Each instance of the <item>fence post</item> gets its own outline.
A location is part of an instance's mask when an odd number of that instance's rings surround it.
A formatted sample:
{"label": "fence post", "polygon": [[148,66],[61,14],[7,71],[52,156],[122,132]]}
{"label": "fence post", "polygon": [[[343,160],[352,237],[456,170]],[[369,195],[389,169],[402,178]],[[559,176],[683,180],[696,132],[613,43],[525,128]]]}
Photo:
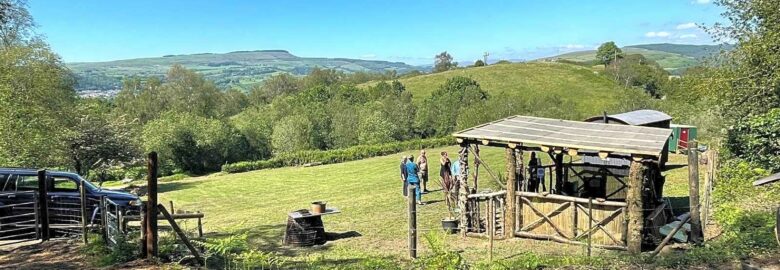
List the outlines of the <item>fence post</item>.
{"label": "fence post", "polygon": [[106,197],[101,195],[100,200],[100,211],[102,232],[102,236],[105,243],[109,243],[108,242],[107,211],[108,209],[106,205]]}
{"label": "fence post", "polygon": [[589,225],[588,228],[587,249],[587,253],[588,257],[591,257],[592,253],[592,241],[593,221],[593,215],[592,211],[593,207],[592,201],[593,203],[593,197],[589,197],[588,206]]}
{"label": "fence post", "polygon": [[699,205],[699,169],[698,146],[696,141],[688,141],[688,156],[689,178],[689,196],[690,214],[691,218],[690,222],[691,226],[691,235],[690,239],[693,243],[697,244],[701,243],[703,238]]}
{"label": "fence post", "polygon": [[514,148],[510,147],[506,149],[506,166],[507,174],[506,191],[507,191],[505,199],[506,206],[505,207],[503,224],[504,232],[504,238],[508,239],[514,237],[517,217],[516,216],[516,194],[517,186],[516,188],[517,181],[516,177],[517,169],[516,165],[517,161],[517,154]]}
{"label": "fence post", "polygon": [[158,161],[158,157],[156,152],[152,152],[148,154],[147,173],[147,194],[146,221],[146,257],[150,259],[158,256],[158,237],[157,206],[158,202],[157,197],[157,183]]}
{"label": "fence post", "polygon": [[79,186],[80,194],[81,209],[82,229],[82,234],[83,242],[85,245],[88,243],[87,228],[88,217],[87,213],[87,209],[86,205],[87,205],[84,181],[80,181],[80,188]]}
{"label": "fence post", "polygon": [[46,170],[40,170],[37,172],[38,182],[38,198],[40,213],[39,218],[40,216],[41,234],[41,241],[48,241],[50,237],[49,222],[48,211],[48,207],[47,198],[48,200],[47,191],[46,174]]}
{"label": "fence post", "polygon": [[489,262],[493,263],[493,246],[495,230],[495,222],[496,224],[495,215],[495,206],[493,197],[489,197],[487,202],[488,204],[487,209],[488,207],[488,224],[489,248]]}
{"label": "fence post", "polygon": [[416,212],[416,206],[415,185],[409,185],[408,190],[408,197],[409,230],[408,234],[409,250],[409,254],[410,258],[415,259],[417,258],[417,235]]}
{"label": "fence post", "polygon": [[[200,217],[197,220],[198,233],[198,237],[201,238],[203,237],[202,220]],[[200,211],[197,211],[197,213],[200,213]]]}
{"label": "fence post", "polygon": [[140,254],[141,258],[146,257],[147,251],[147,233],[146,235],[147,222],[146,218],[147,206],[146,202],[145,202],[141,204],[140,215],[140,224],[141,228],[140,232],[141,236],[141,250]]}

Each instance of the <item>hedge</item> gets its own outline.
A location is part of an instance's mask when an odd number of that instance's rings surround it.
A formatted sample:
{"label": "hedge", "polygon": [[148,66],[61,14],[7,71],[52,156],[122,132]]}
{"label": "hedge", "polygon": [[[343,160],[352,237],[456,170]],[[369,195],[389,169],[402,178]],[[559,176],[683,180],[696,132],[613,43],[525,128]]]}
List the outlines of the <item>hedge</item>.
{"label": "hedge", "polygon": [[309,163],[330,164],[363,159],[371,157],[387,155],[404,151],[409,150],[439,147],[454,144],[453,138],[445,137],[446,138],[421,139],[373,145],[360,145],[341,149],[323,150],[312,150],[283,153],[267,160],[247,161],[226,164],[222,166],[221,171],[228,173],[234,173],[273,168],[277,168],[291,166],[298,166]]}

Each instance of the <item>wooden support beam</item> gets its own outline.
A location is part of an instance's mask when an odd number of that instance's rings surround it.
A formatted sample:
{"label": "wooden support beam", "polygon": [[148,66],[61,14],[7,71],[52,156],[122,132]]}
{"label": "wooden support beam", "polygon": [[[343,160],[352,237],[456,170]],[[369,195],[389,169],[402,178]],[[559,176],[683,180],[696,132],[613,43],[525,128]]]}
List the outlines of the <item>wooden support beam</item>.
{"label": "wooden support beam", "polygon": [[516,225],[515,206],[516,208],[516,182],[516,165],[517,155],[515,150],[507,147],[506,152],[506,168],[507,172],[506,190],[507,194],[506,199],[506,211],[504,211],[504,235],[507,239],[513,236],[511,232],[513,232]]}
{"label": "wooden support beam", "polygon": [[409,255],[411,259],[417,259],[417,228],[416,205],[415,189],[414,185],[408,185],[408,193],[409,195],[407,199],[408,205],[408,247]]}
{"label": "wooden support beam", "polygon": [[40,224],[40,237],[42,241],[48,241],[50,237],[49,223],[48,212],[48,198],[47,191],[46,170],[40,170],[37,172],[38,184],[38,201]]}
{"label": "wooden support beam", "polygon": [[472,215],[467,196],[470,194],[467,179],[468,181],[468,173],[467,175],[468,167],[468,145],[464,145],[459,152],[459,159],[460,171],[457,172],[456,181],[458,181],[458,206],[460,210],[460,223],[459,225],[463,238],[468,231],[471,219],[470,215]]}
{"label": "wooden support beam", "polygon": [[699,172],[698,146],[696,141],[688,141],[688,158],[689,180],[689,196],[690,214],[691,218],[690,222],[691,226],[691,231],[690,238],[693,243],[698,244],[703,243],[703,237],[699,205]]}
{"label": "wooden support beam", "polygon": [[643,187],[643,179],[647,169],[645,164],[638,162],[631,162],[628,180],[627,181],[627,188],[628,188],[626,197],[627,209],[627,238],[626,240],[628,251],[635,254],[639,254],[641,252],[642,234],[644,224],[642,191]]}
{"label": "wooden support beam", "polygon": [[157,180],[158,166],[158,157],[156,152],[152,152],[148,154],[147,167],[147,206],[145,215],[146,227],[146,258],[151,259],[158,256],[158,224],[157,220],[158,210],[157,204],[158,198]]}
{"label": "wooden support beam", "polygon": [[651,257],[655,257],[668,243],[681,228],[690,220],[690,216],[687,216],[685,219],[672,229],[672,230],[663,240],[656,248],[651,254]]}
{"label": "wooden support beam", "polygon": [[158,204],[157,208],[168,221],[171,226],[185,245],[190,251],[195,258],[199,265],[203,260],[199,253],[192,244],[189,239],[184,233],[162,204]]}

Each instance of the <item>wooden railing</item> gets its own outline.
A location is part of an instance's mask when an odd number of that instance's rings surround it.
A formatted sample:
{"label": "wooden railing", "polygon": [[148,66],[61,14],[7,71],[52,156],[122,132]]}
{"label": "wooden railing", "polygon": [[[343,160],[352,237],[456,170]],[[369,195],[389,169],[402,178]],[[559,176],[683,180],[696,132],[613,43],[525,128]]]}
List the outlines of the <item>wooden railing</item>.
{"label": "wooden railing", "polygon": [[542,193],[518,192],[516,196],[517,200],[515,236],[529,238],[555,241],[565,243],[586,245],[589,239],[593,247],[622,250],[626,250],[626,203],[622,202],[598,200]]}
{"label": "wooden railing", "polygon": [[505,233],[503,226],[504,220],[505,198],[507,192],[503,190],[496,192],[471,194],[467,196],[468,200],[471,205],[472,224],[468,227],[469,230],[468,235],[483,236],[488,236],[492,233],[494,237],[502,238]]}

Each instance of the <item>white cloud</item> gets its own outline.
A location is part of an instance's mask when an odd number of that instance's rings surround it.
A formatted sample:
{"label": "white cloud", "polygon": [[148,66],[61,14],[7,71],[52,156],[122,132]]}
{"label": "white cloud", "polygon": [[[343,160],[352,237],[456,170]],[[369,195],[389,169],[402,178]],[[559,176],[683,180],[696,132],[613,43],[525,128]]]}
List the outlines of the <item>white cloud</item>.
{"label": "white cloud", "polygon": [[695,34],[684,34],[679,36],[680,39],[687,39],[695,38],[699,37]]}
{"label": "white cloud", "polygon": [[585,48],[585,45],[577,44],[569,44],[562,46],[562,48],[569,49],[581,49]]}
{"label": "white cloud", "polygon": [[687,29],[695,28],[697,27],[695,23],[691,22],[687,23],[685,23],[677,25],[676,28],[676,29],[680,30]]}
{"label": "white cloud", "polygon": [[670,36],[671,34],[668,32],[663,31],[655,32],[654,32],[650,31],[652,32],[648,32],[644,35],[647,37],[656,37],[665,38]]}
{"label": "white cloud", "polygon": [[707,4],[711,2],[711,0],[695,0],[694,2],[697,4]]}

